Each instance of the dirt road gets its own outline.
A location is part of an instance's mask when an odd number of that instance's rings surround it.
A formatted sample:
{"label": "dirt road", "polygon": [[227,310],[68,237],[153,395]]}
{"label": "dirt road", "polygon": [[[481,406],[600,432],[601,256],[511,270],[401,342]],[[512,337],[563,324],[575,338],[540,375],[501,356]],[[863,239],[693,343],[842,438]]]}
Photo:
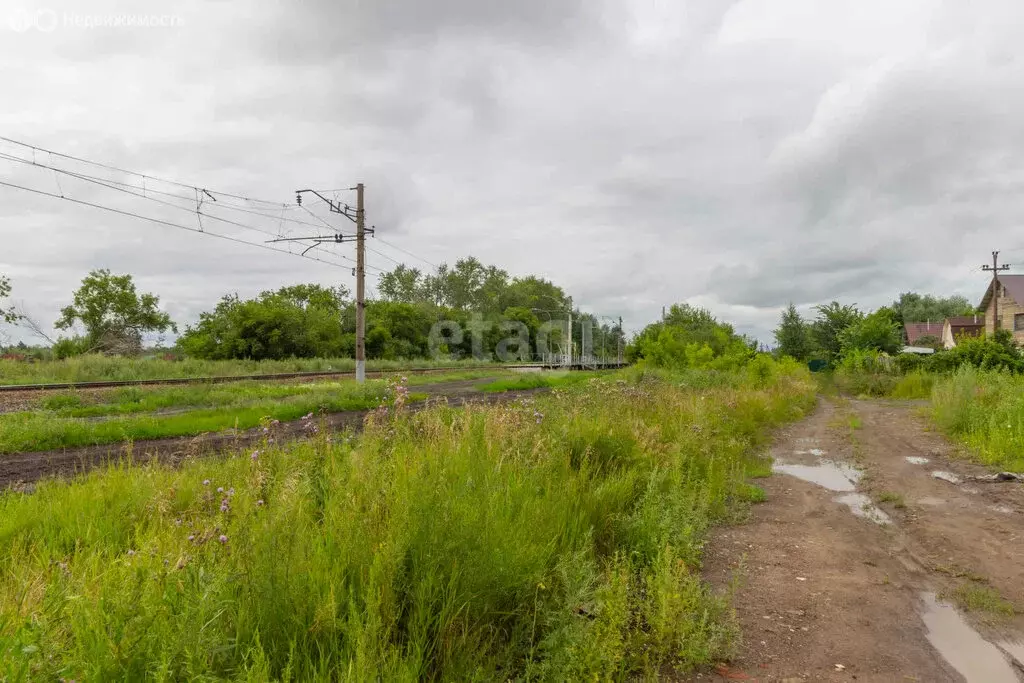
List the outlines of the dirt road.
{"label": "dirt road", "polygon": [[738,575],[741,580],[734,600],[743,638],[737,658],[713,673],[696,674],[693,680],[820,681],[961,681],[995,683],[1024,681],[1024,618],[1009,613],[1013,606],[1024,610],[1024,486],[1018,483],[983,483],[970,478],[991,473],[969,463],[918,414],[918,406],[905,403],[822,399],[815,414],[781,434],[772,449],[775,475],[758,483],[767,491],[767,502],[755,506],[747,523],[720,529],[708,545],[705,569],[706,578],[722,590]]}

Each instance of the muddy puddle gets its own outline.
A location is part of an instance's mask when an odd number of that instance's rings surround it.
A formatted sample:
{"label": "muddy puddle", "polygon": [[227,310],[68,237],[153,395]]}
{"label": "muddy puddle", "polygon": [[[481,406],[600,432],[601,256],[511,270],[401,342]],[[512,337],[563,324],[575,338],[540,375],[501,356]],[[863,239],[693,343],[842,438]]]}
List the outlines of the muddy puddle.
{"label": "muddy puddle", "polygon": [[931,461],[927,458],[918,456],[908,456],[904,458],[908,463],[916,465],[921,465],[929,463]]}
{"label": "muddy puddle", "polygon": [[861,517],[872,521],[880,525],[888,525],[892,523],[891,518],[883,511],[873,504],[866,494],[856,493],[848,493],[834,499],[835,501],[848,506],[855,516]]}
{"label": "muddy puddle", "polygon": [[834,498],[835,502],[846,505],[854,515],[870,520],[880,525],[892,524],[888,515],[872,503],[866,495],[856,492],[856,485],[863,473],[859,470],[847,464],[823,459],[818,465],[785,464],[777,461],[773,466],[773,472],[786,474],[817,485],[831,491],[845,494]]}
{"label": "muddy puddle", "polygon": [[933,471],[931,474],[932,477],[954,484],[960,484],[961,480],[959,476],[953,473],[945,471]]}
{"label": "muddy puddle", "polygon": [[773,466],[773,472],[786,474],[823,487],[833,492],[851,492],[855,490],[855,485],[862,475],[860,471],[853,467],[842,463],[826,460],[822,460],[818,465],[785,464],[777,461]]}
{"label": "muddy puddle", "polygon": [[[947,662],[961,674],[968,683],[1021,683],[1007,656],[1008,649],[1003,645],[1002,649],[985,640],[970,626],[953,606],[939,601],[933,593],[923,593],[922,598],[924,605],[922,619],[926,627],[928,640]],[[1010,645],[1021,648],[1017,643]]]}

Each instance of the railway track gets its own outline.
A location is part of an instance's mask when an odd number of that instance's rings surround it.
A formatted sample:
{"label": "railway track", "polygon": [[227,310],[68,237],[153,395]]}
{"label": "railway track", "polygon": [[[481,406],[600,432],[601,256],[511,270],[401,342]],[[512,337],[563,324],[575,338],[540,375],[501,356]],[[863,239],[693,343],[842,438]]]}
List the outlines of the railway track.
{"label": "railway track", "polygon": [[[258,380],[270,381],[292,379],[310,379],[336,377],[343,378],[354,378],[354,371],[319,371],[306,372],[176,378],[52,383],[9,385],[0,385],[0,393],[44,391],[75,389],[88,389],[154,385],[174,385],[212,383],[223,383]],[[426,368],[409,368],[403,369],[366,371],[367,378],[379,378],[387,375],[402,374],[431,374],[457,371],[488,370],[517,370],[551,368],[552,366],[540,364],[523,364],[511,365],[503,364],[489,366]],[[609,364],[608,369],[618,366]]]}

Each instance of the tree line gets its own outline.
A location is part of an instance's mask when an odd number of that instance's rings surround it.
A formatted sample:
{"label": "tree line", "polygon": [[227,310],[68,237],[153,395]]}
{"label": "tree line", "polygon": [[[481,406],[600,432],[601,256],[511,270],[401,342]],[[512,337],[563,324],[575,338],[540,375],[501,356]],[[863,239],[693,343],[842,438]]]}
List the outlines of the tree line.
{"label": "tree line", "polygon": [[[542,337],[555,348],[564,348],[568,343],[561,321],[572,311],[575,351],[580,352],[581,330],[587,326],[595,355],[612,358],[627,344],[621,324],[573,307],[563,288],[537,276],[513,277],[506,271],[468,257],[428,272],[402,265],[380,276],[378,298],[366,302],[366,352],[370,359],[414,359],[429,355],[431,330],[442,320],[475,332],[447,342],[443,350],[454,358],[467,357],[494,349],[512,328],[524,330],[529,342],[513,350],[516,359],[532,360],[537,341]],[[355,356],[356,305],[348,288],[306,283],[265,291],[247,300],[230,293],[183,330],[175,345],[182,354],[201,359],[269,359]],[[141,352],[144,335],[179,331],[177,325],[159,307],[159,296],[138,291],[131,275],[116,275],[107,270],[94,270],[85,277],[55,326],[68,334],[50,342],[58,358],[93,352],[133,355]],[[0,320],[24,323],[29,317],[7,305],[0,308]],[[9,279],[0,277],[0,305],[12,290]]]}
{"label": "tree line", "polygon": [[897,300],[870,313],[859,310],[855,305],[844,305],[834,301],[814,308],[815,318],[808,320],[803,318],[792,303],[782,313],[779,325],[774,332],[777,353],[803,361],[817,360],[831,367],[854,371],[884,369],[879,358],[892,357],[895,362],[887,368],[905,371],[919,369],[940,372],[950,371],[966,364],[976,367],[1024,372],[1024,355],[1008,330],[998,330],[991,336],[961,338],[953,349],[945,350],[939,335],[926,335],[915,340],[915,345],[932,348],[936,353],[926,356],[901,353],[904,346],[904,325],[908,323],[929,322],[940,323],[950,317],[981,314],[965,297],[957,296],[944,298],[910,292],[902,294]]}

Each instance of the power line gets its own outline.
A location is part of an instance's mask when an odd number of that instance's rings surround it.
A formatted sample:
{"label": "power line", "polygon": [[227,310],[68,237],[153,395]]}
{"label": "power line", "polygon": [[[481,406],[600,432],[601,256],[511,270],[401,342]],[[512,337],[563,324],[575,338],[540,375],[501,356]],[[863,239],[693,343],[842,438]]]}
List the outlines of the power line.
{"label": "power line", "polygon": [[[102,163],[50,150],[1,136],[0,141],[2,141],[48,154],[126,174],[157,181],[193,190],[202,188],[192,185],[128,170]],[[210,192],[218,195],[255,203],[260,203],[274,206],[279,208],[290,206],[289,204],[275,201],[248,197],[219,191],[211,191]]]}
{"label": "power line", "polygon": [[379,237],[375,237],[376,240],[396,250],[419,260],[436,269],[437,265],[419,256],[393,244]]}
{"label": "power line", "polygon": [[[121,192],[172,208],[195,214],[200,217],[199,221],[201,226],[201,217],[205,217],[274,237],[278,234],[266,230],[220,217],[212,214],[202,212],[199,207],[203,205],[201,200],[188,200],[198,208],[186,207],[151,197],[147,197],[143,194],[109,184],[103,180],[99,180],[61,169],[54,169],[55,171],[95,184],[117,191]],[[7,157],[2,152],[0,158]],[[59,198],[65,198],[62,192]],[[199,232],[206,232],[200,227]]]}
{"label": "power line", "polygon": [[[72,171],[16,156],[0,152],[0,158],[25,164],[31,166],[51,170],[88,182],[101,184],[112,189],[128,192],[144,199],[185,209],[191,212],[193,209],[162,202],[147,195],[154,194],[175,198],[187,202],[191,205],[197,204],[196,200],[191,197],[175,193],[158,190],[116,180]],[[313,227],[319,227],[312,223],[283,216],[277,216],[219,201],[214,197],[212,207],[240,212],[265,218],[280,223],[291,223]],[[282,205],[282,212],[300,207],[294,205]],[[193,191],[211,195],[208,191],[192,186]],[[133,193],[126,188],[137,191]],[[111,187],[115,185],[120,187]]]}
{"label": "power line", "polygon": [[388,260],[397,265],[403,265],[402,263],[381,252],[370,247],[366,247],[367,250],[372,252]]}
{"label": "power line", "polygon": [[1,185],[87,206],[126,216],[137,218],[163,225],[218,238],[232,242],[256,247],[279,253],[300,257],[338,267],[350,268],[344,264],[315,257],[308,256],[258,243],[246,241],[241,239],[188,226],[119,209],[61,195],[0,180]]}

